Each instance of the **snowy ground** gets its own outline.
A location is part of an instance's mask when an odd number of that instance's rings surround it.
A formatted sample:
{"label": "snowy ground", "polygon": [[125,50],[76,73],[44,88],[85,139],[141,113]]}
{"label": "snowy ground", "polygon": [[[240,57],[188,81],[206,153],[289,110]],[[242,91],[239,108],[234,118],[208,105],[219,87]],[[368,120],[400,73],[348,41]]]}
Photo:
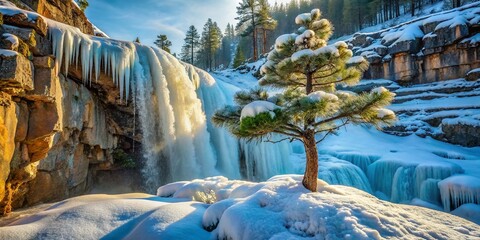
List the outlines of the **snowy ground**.
{"label": "snowy ground", "polygon": [[221,177],[170,184],[159,189],[158,194],[175,197],[167,198],[143,194],[131,194],[114,196],[102,195],[91,195],[74,198],[60,202],[39,213],[21,219],[1,228],[0,239],[166,239],[380,239],[385,238],[408,239],[471,239],[480,237],[478,225],[448,214],[419,207],[393,204],[376,198],[364,192],[346,186],[333,186],[319,180],[318,193],[309,193],[301,184],[301,176],[290,175],[273,178],[266,182],[258,183],[231,181]]}

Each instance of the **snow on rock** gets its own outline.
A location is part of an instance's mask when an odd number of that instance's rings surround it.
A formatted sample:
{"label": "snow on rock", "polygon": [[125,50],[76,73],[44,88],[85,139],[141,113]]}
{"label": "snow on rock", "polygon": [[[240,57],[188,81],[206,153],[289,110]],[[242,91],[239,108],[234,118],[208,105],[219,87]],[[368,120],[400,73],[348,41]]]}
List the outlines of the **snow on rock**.
{"label": "snow on rock", "polygon": [[94,35],[96,36],[110,38],[109,35],[108,35],[96,26],[92,24],[93,29],[94,31]]}
{"label": "snow on rock", "polygon": [[472,176],[464,175],[457,175],[446,179],[438,183],[440,190],[443,204],[445,211],[449,211],[453,210],[462,205],[466,203],[471,203],[480,204],[480,178]]}
{"label": "snow on rock", "polygon": [[17,56],[18,54],[18,52],[10,50],[2,49],[0,49],[0,55],[4,56],[5,57],[10,57]]}
{"label": "snow on rock", "polygon": [[443,28],[455,28],[456,26],[463,25],[467,25],[468,21],[464,16],[455,16],[454,18],[447,20],[441,23],[436,26],[435,31],[439,30]]}
{"label": "snow on rock", "polygon": [[478,33],[473,36],[468,38],[463,39],[460,43],[463,44],[468,44],[473,47],[478,45],[480,42],[480,33]]}
{"label": "snow on rock", "polygon": [[15,5],[14,4],[7,1],[1,1],[2,5],[0,5],[0,13],[4,15],[12,16],[20,14],[24,15],[30,22],[34,22],[38,19],[37,18],[41,17],[39,14],[21,9],[20,9]]}
{"label": "snow on rock", "polygon": [[397,40],[397,42],[404,41],[409,41],[421,38],[423,38],[424,34],[423,32],[418,25],[412,24],[405,28],[405,29],[401,35]]}
{"label": "snow on rock", "polygon": [[266,101],[255,101],[251,103],[250,103],[243,107],[242,111],[241,112],[241,119],[243,119],[247,117],[254,117],[262,113],[269,113],[272,119],[273,117],[274,119],[275,115],[274,110],[280,108],[280,107],[270,102]]}
{"label": "snow on rock", "polygon": [[16,49],[19,45],[20,43],[18,37],[14,35],[8,33],[4,33],[2,36],[4,39],[10,42],[11,42],[13,50],[14,49]]}
{"label": "snow on rock", "polygon": [[323,100],[334,102],[332,101],[338,101],[339,99],[336,95],[322,91],[317,91],[311,93],[307,96],[310,101],[315,102],[319,102]]}
{"label": "snow on rock", "polygon": [[447,118],[442,120],[442,125],[467,125],[471,126],[480,127],[480,115],[475,115],[466,117],[451,118]]}

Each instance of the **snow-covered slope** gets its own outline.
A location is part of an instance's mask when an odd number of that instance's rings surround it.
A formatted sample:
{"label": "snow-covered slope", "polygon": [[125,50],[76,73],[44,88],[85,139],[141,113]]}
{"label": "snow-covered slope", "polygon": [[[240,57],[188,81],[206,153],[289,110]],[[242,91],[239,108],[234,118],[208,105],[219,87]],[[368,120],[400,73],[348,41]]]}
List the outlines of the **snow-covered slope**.
{"label": "snow-covered slope", "polygon": [[[477,225],[468,221],[445,213],[418,207],[393,204],[378,199],[364,192],[348,187],[329,185],[319,180],[318,193],[310,193],[301,184],[301,176],[278,176],[266,182],[258,183],[231,181],[221,177],[171,184],[158,189],[160,195],[175,195],[174,199],[142,194],[132,194],[115,196],[99,195],[84,196],[71,199],[52,205],[43,212],[25,217],[1,228],[0,239],[27,239],[31,238],[54,239],[228,239],[378,239],[386,238],[401,239],[471,239],[480,238],[480,232]],[[212,202],[211,206],[201,202]]]}

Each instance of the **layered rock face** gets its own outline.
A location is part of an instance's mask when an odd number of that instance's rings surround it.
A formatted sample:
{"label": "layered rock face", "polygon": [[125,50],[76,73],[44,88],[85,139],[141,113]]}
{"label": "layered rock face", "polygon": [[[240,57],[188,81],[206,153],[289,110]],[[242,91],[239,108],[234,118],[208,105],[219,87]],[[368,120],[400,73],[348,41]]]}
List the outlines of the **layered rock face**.
{"label": "layered rock face", "polygon": [[355,54],[366,57],[372,65],[365,75],[366,79],[387,79],[396,81],[403,85],[426,83],[462,78],[471,70],[480,67],[480,18],[478,18],[478,2],[451,11],[425,17],[378,32],[357,34],[351,39],[347,41],[352,48]]}
{"label": "layered rock face", "polygon": [[[90,189],[98,177],[102,177],[101,171],[112,171],[115,167],[115,153],[133,151],[133,123],[127,121],[134,115],[133,107],[118,98],[119,94],[109,76],[101,75],[98,81],[87,87],[81,84],[81,69],[75,66],[70,67],[68,73],[56,68],[55,60],[52,54],[52,44],[47,35],[47,25],[43,18],[13,11],[0,10],[4,14],[0,16],[3,23],[0,28],[0,194],[0,209],[2,213],[12,209],[44,202],[62,199],[80,194]],[[60,21],[74,25],[87,33],[93,33],[92,27],[80,9],[71,6],[71,1],[25,0],[23,7],[28,6],[42,14]],[[1,5],[9,6],[10,2],[2,1]]]}
{"label": "layered rock face", "polygon": [[[479,89],[480,69],[480,3],[476,2],[456,9],[419,18],[409,22],[377,32],[357,34],[347,41],[355,55],[367,58],[370,63],[370,68],[365,74],[365,79],[374,79],[380,83],[377,79],[387,79],[407,88],[401,89],[397,92],[395,103],[416,106],[404,108],[394,106],[399,120],[395,126],[385,129],[390,133],[401,135],[416,134],[423,137],[430,136],[442,141],[472,147],[480,145],[480,121],[478,117],[480,105],[476,99],[480,94]],[[470,82],[463,82],[441,83],[444,81],[464,78]],[[450,102],[458,102],[454,105],[445,103]]]}

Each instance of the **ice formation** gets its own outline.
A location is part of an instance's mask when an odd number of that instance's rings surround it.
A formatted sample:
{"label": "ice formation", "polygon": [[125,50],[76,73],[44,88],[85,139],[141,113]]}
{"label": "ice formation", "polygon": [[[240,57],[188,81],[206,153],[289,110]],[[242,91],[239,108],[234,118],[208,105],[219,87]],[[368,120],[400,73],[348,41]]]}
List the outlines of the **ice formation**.
{"label": "ice formation", "polygon": [[124,101],[134,100],[138,112],[143,135],[142,143],[144,157],[146,161],[143,173],[146,178],[146,184],[151,190],[162,183],[211,176],[220,174],[233,178],[240,178],[240,160],[244,162],[242,169],[244,176],[250,179],[264,180],[276,174],[286,173],[290,168],[288,164],[291,147],[287,144],[276,145],[265,143],[260,144],[239,142],[224,129],[214,127],[209,119],[217,109],[226,104],[233,94],[227,96],[209,74],[190,65],[182,63],[164,51],[139,44],[86,35],[76,28],[47,19],[49,27],[49,35],[52,40],[58,71],[67,72],[70,66],[81,65],[83,82],[88,85],[97,80],[101,72],[111,75],[120,92],[120,99]]}
{"label": "ice formation", "polygon": [[480,178],[475,177],[466,175],[457,175],[446,179],[438,183],[440,190],[443,204],[445,211],[450,211],[461,206],[462,205],[468,203],[480,204]]}

